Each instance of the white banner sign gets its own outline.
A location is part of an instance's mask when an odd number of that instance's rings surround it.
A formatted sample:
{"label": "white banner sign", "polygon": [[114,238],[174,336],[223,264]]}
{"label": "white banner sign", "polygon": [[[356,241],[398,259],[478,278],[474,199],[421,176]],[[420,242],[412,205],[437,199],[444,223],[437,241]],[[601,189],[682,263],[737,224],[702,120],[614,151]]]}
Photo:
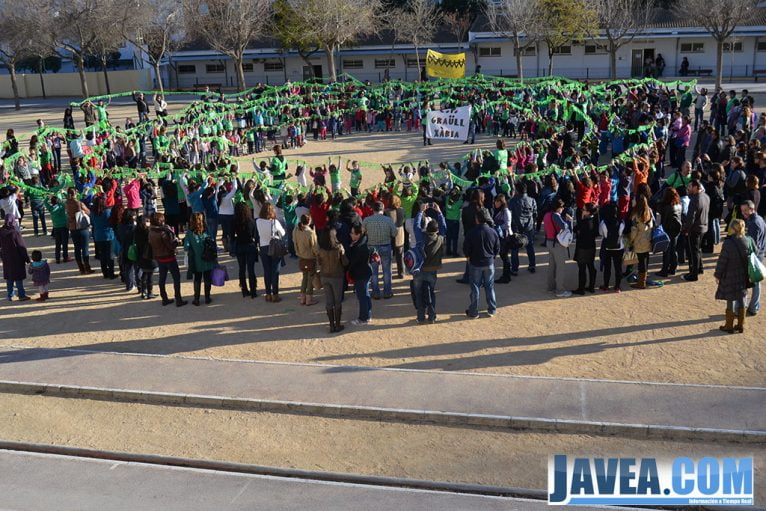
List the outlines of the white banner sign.
{"label": "white banner sign", "polygon": [[428,139],[445,139],[465,141],[468,137],[468,134],[471,111],[471,106],[463,106],[456,109],[452,109],[440,111],[430,111],[427,114],[426,135]]}

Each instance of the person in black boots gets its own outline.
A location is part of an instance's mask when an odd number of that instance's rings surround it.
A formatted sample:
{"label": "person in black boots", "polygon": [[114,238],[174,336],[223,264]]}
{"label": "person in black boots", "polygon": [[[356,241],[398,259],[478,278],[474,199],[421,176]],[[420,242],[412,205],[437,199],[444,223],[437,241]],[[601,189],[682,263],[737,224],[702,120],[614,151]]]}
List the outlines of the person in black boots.
{"label": "person in black boots", "polygon": [[[575,294],[584,295],[586,290],[591,293],[595,293],[596,273],[596,269],[594,264],[596,252],[596,238],[599,232],[599,226],[596,215],[597,208],[595,204],[591,203],[586,203],[582,209],[581,218],[574,228],[574,233],[576,237],[576,245],[574,258],[578,265],[578,288],[572,292]],[[588,284],[586,287],[586,272],[588,279]]]}
{"label": "person in black boots", "polygon": [[213,240],[208,234],[204,215],[200,213],[193,213],[190,219],[189,226],[184,242],[184,248],[188,255],[189,267],[193,274],[193,280],[194,298],[192,302],[195,306],[200,306],[200,296],[203,279],[204,281],[204,300],[205,304],[211,303],[212,270],[217,266],[217,255],[214,244],[210,244],[208,240]]}
{"label": "person in black boots", "polygon": [[151,220],[148,240],[151,246],[153,256],[159,267],[159,286],[163,306],[173,302],[169,299],[165,287],[167,273],[172,274],[175,303],[179,308],[189,303],[181,297],[181,278],[180,271],[176,257],[176,250],[180,243],[172,229],[165,224],[165,217],[163,213],[153,213]]}
{"label": "person in black boots", "polygon": [[508,207],[507,200],[504,194],[499,194],[494,199],[494,205],[493,220],[500,239],[500,255],[503,265],[503,271],[501,277],[495,280],[495,283],[505,284],[511,282],[511,263],[509,257],[508,239],[512,234],[512,216],[511,211]]}
{"label": "person in black boots", "polygon": [[253,300],[256,296],[257,279],[255,271],[255,264],[258,260],[257,228],[251,211],[247,203],[241,202],[235,206],[232,233],[233,247],[229,247],[236,254],[239,270],[239,282],[243,297],[249,296]]}

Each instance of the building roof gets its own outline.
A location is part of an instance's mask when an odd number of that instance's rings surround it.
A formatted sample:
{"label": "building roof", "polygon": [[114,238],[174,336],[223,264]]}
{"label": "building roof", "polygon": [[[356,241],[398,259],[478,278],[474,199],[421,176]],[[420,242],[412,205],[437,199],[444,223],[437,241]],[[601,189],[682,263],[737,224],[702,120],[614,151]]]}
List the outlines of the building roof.
{"label": "building roof", "polygon": [[[687,18],[682,16],[670,9],[660,8],[653,8],[650,14],[650,21],[646,27],[648,29],[690,29],[694,28],[701,29],[702,27],[697,26]],[[766,9],[759,4],[752,15],[741,26],[745,27],[766,26]],[[492,31],[488,18],[484,15],[480,15],[473,23],[470,30],[471,33],[491,33]]]}
{"label": "building roof", "polygon": [[[357,41],[352,45],[344,46],[344,49],[358,49],[362,50],[369,47],[390,47],[395,44],[398,47],[404,46],[411,47],[406,41],[395,41],[394,33],[390,30],[381,30],[378,34],[374,34],[366,36]],[[434,35],[433,40],[428,43],[423,45],[423,50],[429,46],[450,44],[451,45],[457,45],[456,39],[444,23],[437,30]],[[197,52],[216,53],[204,39],[198,38],[188,42],[178,51],[173,55],[182,55],[187,52]],[[270,37],[265,37],[255,41],[250,45],[247,50],[265,50],[270,53],[278,53],[279,47],[279,42],[276,38]]]}

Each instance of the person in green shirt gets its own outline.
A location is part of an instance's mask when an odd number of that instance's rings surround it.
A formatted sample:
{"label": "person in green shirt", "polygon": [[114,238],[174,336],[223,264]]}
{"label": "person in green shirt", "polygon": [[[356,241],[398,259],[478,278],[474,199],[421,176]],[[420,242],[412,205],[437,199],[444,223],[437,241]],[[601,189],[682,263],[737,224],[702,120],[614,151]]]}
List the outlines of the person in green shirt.
{"label": "person in green shirt", "polygon": [[189,228],[184,241],[184,249],[188,253],[189,267],[194,276],[193,284],[194,292],[194,296],[193,305],[200,306],[200,295],[202,282],[204,279],[204,286],[205,304],[211,303],[212,270],[217,264],[215,259],[211,260],[204,258],[206,241],[208,237],[205,221],[203,213],[193,213],[190,220]]}
{"label": "person in green shirt", "polygon": [[446,237],[447,246],[445,255],[458,257],[458,243],[461,215],[464,201],[461,188],[456,186],[450,192],[445,204],[446,211],[445,214],[447,228]]}
{"label": "person in green shirt", "polygon": [[67,215],[65,205],[61,199],[55,195],[51,195],[48,200],[44,204],[51,216],[53,228],[52,232],[55,240],[55,256],[56,264],[63,262],[70,262],[71,260],[68,255],[69,231],[67,225]]}
{"label": "person in green shirt", "polygon": [[287,160],[283,155],[281,145],[277,144],[273,148],[275,155],[271,160],[270,165],[270,171],[273,181],[282,181],[290,177],[286,174],[287,168]]}
{"label": "person in green shirt", "polygon": [[333,194],[338,192],[340,190],[341,186],[340,172],[340,168],[334,164],[330,164],[328,169],[330,178],[331,186]]}
{"label": "person in green shirt", "polygon": [[500,173],[503,173],[507,171],[508,165],[508,150],[506,149],[504,140],[498,139],[496,142],[496,148],[493,152],[493,155],[499,166]]}
{"label": "person in green shirt", "polygon": [[362,173],[357,160],[351,161],[347,161],[346,170],[350,172],[350,187],[351,195],[355,197],[358,193],[361,185],[362,179]]}

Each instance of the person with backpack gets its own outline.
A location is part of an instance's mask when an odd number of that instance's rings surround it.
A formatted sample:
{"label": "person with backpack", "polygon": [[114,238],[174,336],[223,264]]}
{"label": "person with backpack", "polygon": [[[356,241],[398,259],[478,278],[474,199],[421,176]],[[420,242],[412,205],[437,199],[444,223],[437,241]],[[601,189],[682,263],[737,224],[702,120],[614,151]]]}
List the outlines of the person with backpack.
{"label": "person with backpack", "polygon": [[638,257],[638,280],[630,286],[637,289],[646,289],[649,258],[652,247],[652,234],[655,224],[653,214],[644,195],[638,195],[636,198],[636,203],[630,217],[631,225],[631,229],[628,238],[629,244]]}
{"label": "person with backpack", "polygon": [[441,268],[445,249],[444,237],[447,229],[445,219],[438,204],[432,202],[430,206],[437,215],[436,219],[430,218],[423,229],[424,215],[429,207],[428,203],[421,203],[420,208],[415,217],[416,250],[422,251],[423,261],[419,271],[413,275],[413,289],[417,314],[417,321],[419,325],[425,324],[427,315],[428,324],[436,323],[436,302],[435,289],[438,272]]}
{"label": "person with backpack", "polygon": [[[538,213],[537,202],[528,195],[528,183],[525,181],[521,181],[515,184],[515,194],[511,199],[510,204],[512,224],[512,229],[514,233],[523,235],[527,238],[526,249],[528,260],[528,271],[535,274],[535,254],[534,243],[536,231],[536,225]],[[519,247],[511,248],[511,268],[510,275],[514,276],[518,275],[519,265]]]}
{"label": "person with backpack", "polygon": [[555,198],[551,210],[545,214],[543,221],[546,237],[546,246],[549,247],[549,263],[547,281],[547,287],[548,291],[555,292],[557,297],[562,298],[570,297],[573,294],[564,287],[564,269],[566,262],[569,257],[569,245],[562,245],[558,238],[559,234],[563,231],[567,230],[571,231],[572,216],[564,212],[564,201],[560,198]]}
{"label": "person with backpack", "polygon": [[599,225],[599,232],[603,239],[600,250],[600,257],[602,261],[603,271],[603,284],[600,288],[601,291],[609,291],[612,270],[614,270],[615,280],[613,291],[619,294],[621,290],[620,286],[622,278],[622,263],[624,252],[624,247],[623,236],[625,227],[625,223],[620,219],[619,208],[615,203],[611,202],[601,207],[600,214],[601,221]]}
{"label": "person with backpack", "polygon": [[465,315],[472,319],[479,318],[478,304],[480,288],[484,287],[487,304],[487,312],[490,317],[494,317],[497,307],[494,286],[494,260],[500,252],[500,242],[498,234],[492,226],[492,221],[489,211],[483,208],[476,211],[476,224],[465,236],[463,247],[463,251],[468,261],[468,274],[470,286],[470,303]]}
{"label": "person with backpack", "polygon": [[194,297],[192,304],[196,306],[200,306],[200,295],[202,282],[204,279],[204,295],[206,304],[211,303],[212,272],[216,265],[216,254],[215,243],[210,244],[211,239],[206,229],[204,214],[198,213],[193,213],[190,220],[190,228],[186,235],[184,242],[184,248],[188,255],[189,266],[193,275]]}
{"label": "person with backpack", "polygon": [[[755,254],[759,261],[763,262],[766,252],[766,221],[757,213],[756,206],[752,201],[747,201],[740,206],[740,210],[746,226],[746,234],[753,241],[751,248]],[[760,309],[761,282],[754,282],[752,285],[752,291],[747,310],[747,316],[755,316]]]}

